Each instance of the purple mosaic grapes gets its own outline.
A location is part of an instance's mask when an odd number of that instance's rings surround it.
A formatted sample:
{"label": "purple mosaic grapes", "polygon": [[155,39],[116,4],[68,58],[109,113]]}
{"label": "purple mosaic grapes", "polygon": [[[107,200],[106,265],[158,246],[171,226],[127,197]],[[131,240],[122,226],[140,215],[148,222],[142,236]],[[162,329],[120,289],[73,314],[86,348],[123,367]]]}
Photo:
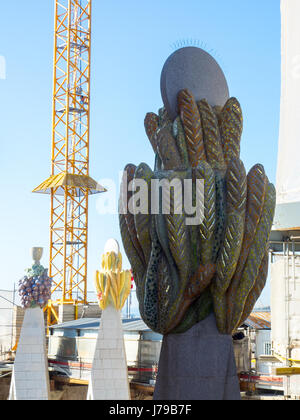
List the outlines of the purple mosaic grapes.
{"label": "purple mosaic grapes", "polygon": [[44,274],[37,276],[24,276],[19,282],[19,294],[21,298],[21,304],[24,309],[39,307],[41,308],[45,307],[51,297],[52,279],[48,275],[47,270],[44,270]]}

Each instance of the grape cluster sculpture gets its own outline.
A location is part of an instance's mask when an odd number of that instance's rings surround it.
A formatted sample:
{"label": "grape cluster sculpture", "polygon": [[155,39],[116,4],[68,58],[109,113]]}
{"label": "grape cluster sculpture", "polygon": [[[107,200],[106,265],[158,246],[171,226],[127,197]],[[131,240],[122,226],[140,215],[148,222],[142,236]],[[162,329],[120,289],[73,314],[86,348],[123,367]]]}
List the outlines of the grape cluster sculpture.
{"label": "grape cluster sculpture", "polygon": [[[156,156],[154,172],[144,162],[138,166],[129,163],[126,167],[120,198],[120,227],[124,248],[132,266],[142,318],[151,329],[163,334],[184,332],[214,311],[220,333],[232,334],[250,314],[265,285],[268,269],[268,242],[274,215],[276,196],[275,188],[269,182],[262,165],[255,165],[247,175],[244,165],[240,158],[240,145],[243,127],[242,110],[237,99],[231,97],[223,107],[211,107],[205,99],[196,102],[190,90],[181,90],[178,96],[178,115],[174,121],[170,120],[164,107],[159,111],[159,115],[148,113],[145,120],[145,129]],[[175,192],[170,197],[171,214],[152,214],[150,206],[148,214],[134,214],[124,211],[133,193],[128,190],[129,182],[144,178],[151,194],[151,180],[162,179],[204,179],[204,220],[199,226],[190,226],[186,224],[187,213],[177,214]]]}
{"label": "grape cluster sculpture", "polygon": [[39,307],[42,308],[46,305],[51,297],[51,289],[52,281],[48,274],[48,270],[39,264],[34,264],[31,268],[27,270],[27,274],[19,282],[19,294],[21,298],[21,303],[22,307],[26,309]]}

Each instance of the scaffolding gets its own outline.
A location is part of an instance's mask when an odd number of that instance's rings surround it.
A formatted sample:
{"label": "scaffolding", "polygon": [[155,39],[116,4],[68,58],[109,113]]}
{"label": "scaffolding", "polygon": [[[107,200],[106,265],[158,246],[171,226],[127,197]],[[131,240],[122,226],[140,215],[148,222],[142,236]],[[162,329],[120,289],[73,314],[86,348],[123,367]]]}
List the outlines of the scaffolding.
{"label": "scaffolding", "polygon": [[284,392],[285,398],[299,398],[300,392],[300,331],[299,327],[300,313],[299,309],[300,297],[300,241],[299,231],[289,231],[275,232],[273,231],[271,235],[270,247],[271,253],[271,297],[272,319],[272,348],[274,356],[282,363],[282,366],[276,369],[276,374],[284,377],[283,382]]}
{"label": "scaffolding", "polygon": [[50,238],[50,251],[49,274],[53,281],[52,298],[48,305],[48,325],[58,322],[57,305],[70,305],[87,304],[87,257],[88,235],[88,195],[107,191],[89,176],[90,97],[91,41],[91,7],[92,0],[55,0],[54,70],[53,75],[53,117],[52,138],[51,177],[37,187],[33,192],[49,193],[51,197]]}
{"label": "scaffolding", "polygon": [[14,351],[16,347],[22,324],[24,314],[24,310],[17,305],[16,289],[14,284],[14,291],[0,290],[0,362],[8,359],[11,355],[12,351]]}

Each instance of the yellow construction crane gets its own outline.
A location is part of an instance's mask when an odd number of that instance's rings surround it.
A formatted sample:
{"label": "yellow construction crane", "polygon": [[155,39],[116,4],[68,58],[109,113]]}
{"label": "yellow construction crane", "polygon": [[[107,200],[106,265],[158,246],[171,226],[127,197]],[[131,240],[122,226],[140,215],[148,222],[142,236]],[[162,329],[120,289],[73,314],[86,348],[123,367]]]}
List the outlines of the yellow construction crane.
{"label": "yellow construction crane", "polygon": [[49,275],[53,280],[52,297],[48,304],[48,326],[59,321],[57,306],[62,305],[70,305],[87,304],[87,253],[88,231],[88,195],[107,191],[89,176],[90,94],[91,46],[91,30],[92,0],[55,0],[55,25],[54,48],[52,153],[51,160],[51,176],[33,191],[51,194],[50,241],[50,252]]}

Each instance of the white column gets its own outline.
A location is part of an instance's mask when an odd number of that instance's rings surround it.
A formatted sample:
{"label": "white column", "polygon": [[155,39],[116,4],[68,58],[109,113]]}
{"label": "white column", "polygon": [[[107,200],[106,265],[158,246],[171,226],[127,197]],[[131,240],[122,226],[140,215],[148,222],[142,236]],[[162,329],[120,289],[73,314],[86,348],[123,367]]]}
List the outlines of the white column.
{"label": "white column", "polygon": [[299,100],[300,94],[300,27],[299,23],[300,5],[299,0],[281,0],[282,38],[282,69],[281,102],[280,129],[277,172],[277,203],[282,204],[300,202],[300,167],[298,159],[298,153],[300,142],[300,104]]}
{"label": "white column", "polygon": [[111,304],[106,309],[102,311],[102,315],[95,351],[88,392],[88,400],[130,400],[130,391],[128,379],[128,374],[122,324],[120,311],[116,310]]}
{"label": "white column", "polygon": [[10,391],[9,400],[49,400],[49,381],[48,364],[46,351],[45,332],[44,318],[42,309],[38,308],[26,309],[19,341],[13,371]]}

